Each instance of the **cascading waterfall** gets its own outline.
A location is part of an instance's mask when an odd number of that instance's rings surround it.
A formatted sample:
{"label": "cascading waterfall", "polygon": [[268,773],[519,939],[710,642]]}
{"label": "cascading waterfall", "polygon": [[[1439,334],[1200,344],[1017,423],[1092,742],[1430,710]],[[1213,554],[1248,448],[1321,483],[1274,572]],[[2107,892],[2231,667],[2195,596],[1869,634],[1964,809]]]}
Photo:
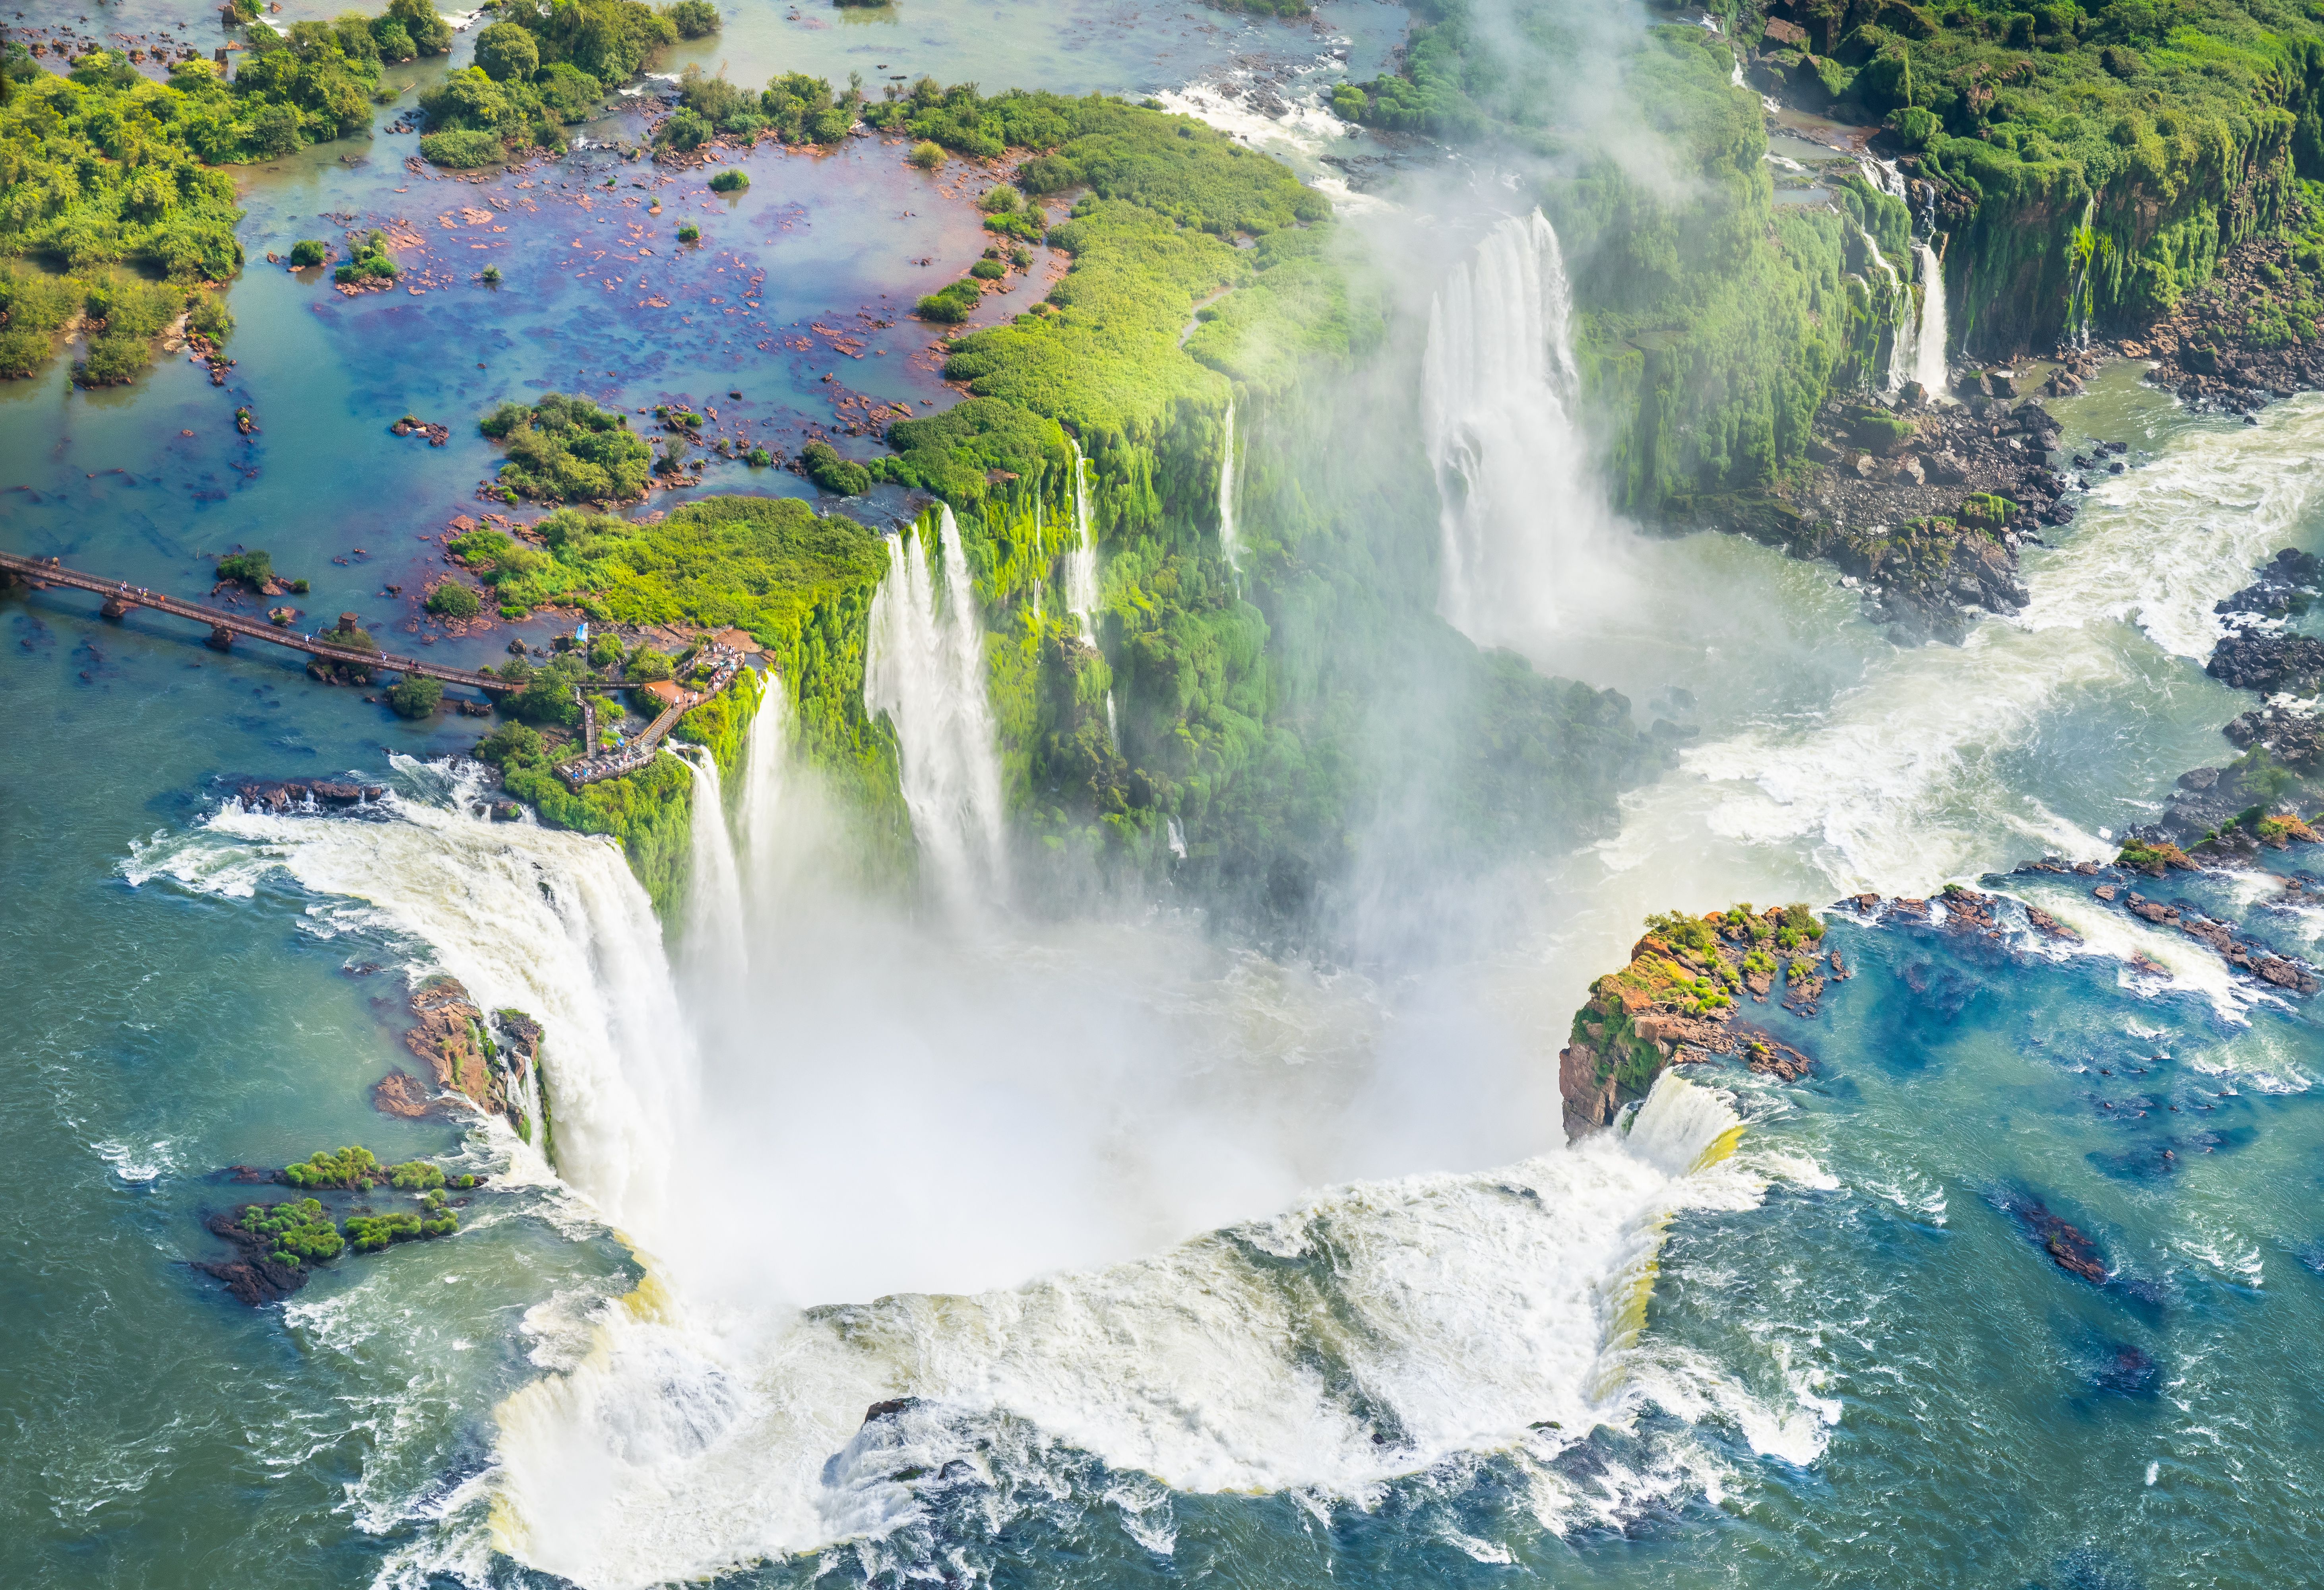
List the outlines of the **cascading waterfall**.
{"label": "cascading waterfall", "polygon": [[1923,290],[1920,323],[1915,337],[1915,355],[1911,378],[1918,382],[1932,398],[1946,392],[1948,377],[1947,344],[1949,334],[1946,297],[1941,261],[1929,241],[1916,240],[1914,245]]}
{"label": "cascading waterfall", "polygon": [[692,771],[694,781],[691,818],[691,870],[687,891],[687,922],[684,939],[687,971],[694,977],[712,986],[742,975],[746,961],[741,879],[724,803],[722,783],[714,755],[706,747],[688,744],[669,747]]}
{"label": "cascading waterfall", "polygon": [[995,728],[989,705],[982,633],[955,519],[945,505],[933,547],[926,532],[910,532],[890,541],[890,572],[873,600],[866,661],[865,701],[872,713],[888,713],[899,737],[903,791],[924,861],[943,897],[956,910],[968,910],[1004,891],[1003,818]]}
{"label": "cascading waterfall", "polygon": [[1891,342],[1884,388],[1892,393],[1900,389],[1910,377],[1916,360],[1915,328],[1912,301],[1895,266],[1886,259],[1871,232],[1859,225],[1860,238],[1870,260],[1886,278],[1893,307]]}
{"label": "cascading waterfall", "polygon": [[740,814],[740,834],[747,882],[745,901],[762,918],[778,901],[777,873],[782,841],[782,810],[788,768],[788,698],[782,679],[770,671],[766,677],[747,742]]}
{"label": "cascading waterfall", "polygon": [[228,806],[180,840],[144,850],[124,872],[134,884],[161,875],[207,893],[244,897],[278,869],[313,894],[337,899],[316,918],[322,931],[383,931],[426,947],[429,965],[456,975],[484,1010],[517,1009],[541,1021],[560,1176],[623,1226],[650,1243],[659,1225],[677,1131],[696,1081],[693,1047],[652,906],[617,844],[527,823],[497,823],[472,815],[480,790],[475,769],[463,774],[396,757],[398,781],[420,788],[425,799],[389,795],[380,820],[264,814]]}
{"label": "cascading waterfall", "polygon": [[1515,644],[1553,628],[1575,564],[1603,526],[1605,511],[1589,466],[1588,448],[1572,411],[1580,383],[1569,340],[1570,293],[1557,236],[1537,209],[1499,224],[1451,274],[1432,304],[1424,370],[1423,433],[1440,491],[1442,552],[1438,611],[1480,644]]}
{"label": "cascading waterfall", "polygon": [[2084,214],[2072,239],[2078,257],[2075,278],[2070,292],[2068,310],[2070,335],[2076,348],[2087,348],[2092,315],[2089,276],[2095,248],[2095,237],[2090,229],[2095,209],[2095,193],[2086,199]]}
{"label": "cascading waterfall", "polygon": [[1218,486],[1219,536],[1222,550],[1231,567],[1239,573],[1240,547],[1235,514],[1235,411],[1233,400],[1231,395],[1224,414],[1221,464]]}
{"label": "cascading waterfall", "polygon": [[1066,600],[1084,639],[1095,642],[1094,614],[1099,597],[1097,555],[1090,521],[1085,460],[1076,439],[1067,438],[1073,455],[1076,542],[1067,552],[1065,566]]}
{"label": "cascading waterfall", "polygon": [[[1066,586],[1068,605],[1083,638],[1095,647],[1098,643],[1094,615],[1100,595],[1094,532],[1090,519],[1085,459],[1075,439],[1067,439],[1073,452],[1076,540],[1066,559]],[[1114,698],[1110,687],[1105,697],[1109,738],[1119,742]],[[1222,509],[1228,506],[1222,480]]]}

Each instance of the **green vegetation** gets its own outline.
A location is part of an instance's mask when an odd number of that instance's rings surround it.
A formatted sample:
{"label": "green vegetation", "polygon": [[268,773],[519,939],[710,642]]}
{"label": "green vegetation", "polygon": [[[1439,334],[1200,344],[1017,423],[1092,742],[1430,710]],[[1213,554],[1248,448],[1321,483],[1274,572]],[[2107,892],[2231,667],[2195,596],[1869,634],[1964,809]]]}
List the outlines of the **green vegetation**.
{"label": "green vegetation", "polygon": [[48,364],[57,351],[58,335],[79,311],[83,296],[78,282],[43,272],[0,266],[0,376],[14,378],[30,375]]}
{"label": "green vegetation", "polygon": [[336,1259],[346,1243],[319,1201],[309,1198],[269,1206],[245,1205],[238,1223],[242,1229],[262,1238],[272,1238],[275,1245],[268,1256],[278,1263],[293,1267]]}
{"label": "green vegetation", "polygon": [[919,298],[913,311],[921,318],[934,322],[951,324],[965,320],[982,300],[982,291],[976,280],[964,278],[936,292]]}
{"label": "green vegetation", "polygon": [[587,399],[549,393],[532,404],[505,402],[482,421],[483,434],[505,444],[509,455],[498,476],[501,487],[513,495],[540,501],[609,503],[643,496],[652,449],[646,439],[629,430],[627,415],[602,409]]}
{"label": "green vegetation", "polygon": [[[563,148],[561,125],[585,121],[613,88],[632,79],[678,38],[697,38],[718,30],[720,14],[707,0],[681,0],[659,11],[636,0],[512,0],[497,8],[497,21],[479,32],[474,65],[451,75],[420,97],[431,126],[421,145],[425,159],[450,168],[493,164],[530,147]],[[696,113],[682,110],[679,136],[703,125]]]}
{"label": "green vegetation", "polygon": [[237,582],[253,593],[263,593],[264,587],[275,578],[270,553],[260,549],[219,557],[217,563],[216,577],[218,582]]}
{"label": "green vegetation", "polygon": [[1006,276],[1006,266],[997,260],[981,259],[970,266],[969,275],[978,281],[998,281]]}
{"label": "green vegetation", "polygon": [[683,244],[694,244],[700,240],[701,234],[698,226],[689,222],[681,225],[678,229],[677,236],[678,241]]}
{"label": "green vegetation", "polygon": [[[841,516],[820,516],[797,498],[725,497],[685,504],[651,526],[567,508],[540,522],[545,554],[502,562],[493,546],[461,537],[462,557],[495,565],[480,575],[506,605],[578,605],[595,624],[746,629],[768,648],[788,694],[801,749],[846,798],[874,852],[892,858],[909,836],[895,781],[893,741],[863,714],[863,642],[872,593],[888,565],[878,536]],[[575,753],[519,722],[498,728],[475,753],[502,770],[505,787],[554,825],[617,837],[658,907],[667,914],[682,895],[689,850],[690,773],[672,759],[659,758],[637,773],[571,790],[552,772],[557,759]],[[761,682],[749,672],[724,694],[691,711],[680,725],[687,737],[711,746],[730,779],[736,772]],[[625,676],[646,680],[676,672],[671,658],[641,645],[626,659]],[[543,673],[579,679],[579,664],[564,654]]]}
{"label": "green vegetation", "polygon": [[303,239],[295,243],[289,256],[289,263],[295,268],[304,268],[326,263],[329,246],[325,241],[317,239]]}
{"label": "green vegetation", "polygon": [[399,716],[415,720],[429,717],[438,708],[444,693],[441,681],[425,675],[409,673],[387,691],[387,702]]}
{"label": "green vegetation", "polygon": [[151,83],[114,56],[106,68],[61,79],[40,69],[12,43],[3,71],[14,86],[0,121],[0,255],[33,255],[77,273],[110,264],[132,264],[179,281],[228,279],[240,269],[244,254],[233,231],[240,216],[231,179],[201,162],[242,158],[232,96],[205,70],[185,87]]}
{"label": "green vegetation", "polygon": [[359,1191],[373,1185],[387,1185],[391,1174],[369,1150],[357,1146],[346,1146],[334,1152],[320,1150],[305,1161],[286,1166],[282,1174],[289,1184],[299,1188],[337,1188]]}
{"label": "green vegetation", "polygon": [[680,39],[690,40],[706,36],[721,30],[722,18],[717,7],[707,0],[678,0],[664,8],[663,14],[668,17]]}
{"label": "green vegetation", "polygon": [[736,168],[727,168],[715,174],[707,183],[712,191],[722,193],[740,192],[750,188],[750,179],[747,173]]}
{"label": "green vegetation", "polygon": [[481,611],[481,601],[473,589],[456,580],[447,579],[430,590],[425,603],[426,610],[436,616],[462,621],[476,617]]}
{"label": "green vegetation", "polygon": [[945,157],[943,146],[932,141],[923,141],[915,144],[907,158],[909,163],[923,170],[935,170],[942,165]]}
{"label": "green vegetation", "polygon": [[352,257],[336,268],[333,280],[342,284],[355,284],[376,279],[392,282],[397,273],[397,267],[387,251],[385,233],[374,228],[355,244]]}
{"label": "green vegetation", "polygon": [[1309,15],[1314,8],[1314,0],[1202,0],[1204,5],[1222,11],[1289,18]]}
{"label": "green vegetation", "polygon": [[824,490],[844,496],[858,495],[869,488],[872,480],[872,473],[862,465],[844,458],[826,441],[816,439],[808,442],[801,450],[800,462],[808,477]]}

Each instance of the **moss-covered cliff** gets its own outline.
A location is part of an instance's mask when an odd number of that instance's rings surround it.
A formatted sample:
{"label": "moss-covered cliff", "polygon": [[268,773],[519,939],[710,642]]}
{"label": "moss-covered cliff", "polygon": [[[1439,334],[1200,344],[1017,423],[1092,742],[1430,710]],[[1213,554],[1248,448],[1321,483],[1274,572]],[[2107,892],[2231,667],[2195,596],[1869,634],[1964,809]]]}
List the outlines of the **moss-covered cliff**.
{"label": "moss-covered cliff", "polygon": [[[989,134],[1017,146],[1016,185],[1035,195],[1078,182],[1086,191],[1047,235],[1074,265],[1040,310],[955,343],[945,368],[973,396],[951,413],[895,425],[882,474],[943,496],[957,515],[987,625],[1008,801],[1036,856],[1087,856],[1116,871],[1157,867],[1182,845],[1179,882],[1276,924],[1299,922],[1388,853],[1414,867],[1561,847],[1612,822],[1614,795],[1660,763],[1618,696],[1536,676],[1518,659],[1483,653],[1434,615],[1436,495],[1425,462],[1409,442],[1349,454],[1355,419],[1414,414],[1410,372],[1380,356],[1386,320],[1360,270],[1343,259],[1325,207],[1282,168],[1191,120],[1105,101],[930,88],[908,130],[963,147]],[[1100,553],[1094,646],[1072,612],[1067,553],[1077,544],[1074,448],[1085,461],[1089,524]]]}

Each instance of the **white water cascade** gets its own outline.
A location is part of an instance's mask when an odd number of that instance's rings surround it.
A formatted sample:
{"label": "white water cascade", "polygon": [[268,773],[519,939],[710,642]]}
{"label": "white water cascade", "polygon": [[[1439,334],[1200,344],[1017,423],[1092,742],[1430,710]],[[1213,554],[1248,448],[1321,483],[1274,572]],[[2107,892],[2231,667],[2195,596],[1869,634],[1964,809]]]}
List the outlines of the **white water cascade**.
{"label": "white water cascade", "polygon": [[1218,491],[1219,536],[1222,550],[1231,568],[1240,572],[1240,544],[1235,513],[1235,411],[1231,395],[1225,410]]}
{"label": "white water cascade", "polygon": [[865,701],[872,713],[888,713],[899,737],[903,792],[923,859],[940,894],[954,910],[965,911],[1004,891],[1003,819],[996,735],[989,704],[983,638],[956,522],[949,507],[943,507],[935,546],[924,531],[890,540],[890,572],[873,600],[866,656]]}
{"label": "white water cascade", "polygon": [[779,859],[782,852],[785,795],[788,778],[788,698],[783,679],[770,671],[763,678],[761,699],[749,733],[739,813],[747,902],[762,914],[779,903]]}
{"label": "white water cascade", "polygon": [[1580,559],[1603,531],[1607,516],[1573,410],[1579,378],[1569,338],[1570,293],[1557,236],[1539,209],[1499,225],[1452,273],[1432,304],[1424,370],[1424,438],[1440,489],[1442,553],[1438,608],[1443,616],[1480,644],[1515,644],[1554,628]]}
{"label": "white water cascade", "polygon": [[1083,638],[1095,643],[1094,615],[1099,598],[1097,556],[1090,518],[1085,461],[1076,439],[1067,438],[1074,458],[1074,480],[1076,541],[1066,555],[1065,570],[1066,599]]}
{"label": "white water cascade", "polygon": [[1884,389],[1894,393],[1909,379],[1916,360],[1916,329],[1910,296],[1895,265],[1886,258],[1871,231],[1859,225],[1860,238],[1871,263],[1886,277],[1893,310],[1891,347],[1884,384]]}
{"label": "white water cascade", "polygon": [[742,976],[746,962],[742,882],[724,808],[722,783],[714,755],[706,747],[688,744],[669,747],[692,771],[694,781],[691,817],[691,865],[687,889],[687,920],[684,938],[686,971],[693,980],[714,986]]}
{"label": "white water cascade", "polygon": [[1910,379],[1919,382],[1932,399],[1945,393],[1948,385],[1947,343],[1949,334],[1946,297],[1941,262],[1929,241],[1916,240],[1914,245],[1923,291],[1920,322],[1914,337],[1915,354]]}

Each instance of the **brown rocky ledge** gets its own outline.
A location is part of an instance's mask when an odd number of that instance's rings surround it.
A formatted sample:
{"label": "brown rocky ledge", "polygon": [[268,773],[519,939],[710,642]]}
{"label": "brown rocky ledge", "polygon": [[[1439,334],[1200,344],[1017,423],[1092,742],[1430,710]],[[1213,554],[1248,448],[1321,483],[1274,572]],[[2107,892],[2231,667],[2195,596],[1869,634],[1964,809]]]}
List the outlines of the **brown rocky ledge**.
{"label": "brown rocky ledge", "polygon": [[1803,904],[1757,911],[1747,905],[1700,918],[1676,912],[1651,918],[1628,966],[1592,984],[1591,1001],[1577,1013],[1559,1064],[1567,1137],[1573,1140],[1611,1123],[1623,1103],[1643,1097],[1666,1067],[1730,1056],[1766,1074],[1797,1081],[1811,1069],[1810,1057],[1736,1018],[1738,999],[1766,1003],[1781,982],[1785,1007],[1811,1018],[1828,982],[1849,975],[1838,954],[1819,954],[1824,926]]}
{"label": "brown rocky ledge", "polygon": [[[539,1063],[543,1032],[538,1021],[518,1011],[502,1011],[490,1023],[458,980],[445,974],[425,979],[411,994],[410,1009],[416,1023],[404,1034],[407,1049],[430,1067],[437,1086],[447,1095],[460,1097],[480,1111],[503,1114],[528,1132],[521,1106],[512,1091],[520,1090],[529,1069]],[[399,1070],[382,1080],[374,1089],[374,1106],[396,1115],[424,1113],[429,1106],[418,1080]],[[497,1026],[502,1042],[492,1035]]]}

